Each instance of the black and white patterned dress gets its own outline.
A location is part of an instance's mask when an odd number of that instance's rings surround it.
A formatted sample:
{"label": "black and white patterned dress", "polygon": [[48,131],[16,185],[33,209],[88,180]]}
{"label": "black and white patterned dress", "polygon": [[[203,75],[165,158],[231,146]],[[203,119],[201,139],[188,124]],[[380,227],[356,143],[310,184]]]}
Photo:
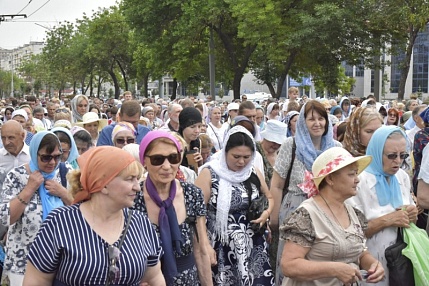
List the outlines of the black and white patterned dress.
{"label": "black and white patterned dress", "polygon": [[[248,192],[243,184],[232,185],[232,191],[230,208],[228,218],[228,234],[229,242],[224,245],[218,240],[215,234],[216,216],[219,181],[218,175],[209,167],[211,174],[211,195],[207,207],[207,229],[210,241],[213,247],[216,252],[218,264],[212,268],[214,281],[214,285],[231,286],[245,286],[274,285],[274,277],[269,263],[268,246],[264,235],[256,233],[252,230],[249,222],[247,218],[247,213],[249,206]],[[252,199],[259,197],[259,191],[252,183]]]}
{"label": "black and white patterned dress", "polygon": [[[179,226],[184,243],[181,249],[182,254],[181,255],[174,250],[174,254],[177,260],[184,256],[193,255],[193,249],[194,223],[199,216],[206,216],[206,209],[201,189],[191,184],[184,182],[180,182],[182,188],[184,193],[185,205],[187,216],[186,220],[181,224]],[[193,266],[180,272],[174,279],[174,285],[184,285],[189,286],[200,285],[197,269],[195,263]],[[133,208],[142,212],[148,216],[143,194],[141,191],[137,197]],[[160,236],[160,230],[158,225],[152,224],[154,226],[159,238]],[[143,190],[143,185],[141,185],[141,189]],[[168,256],[172,254],[164,254]]]}

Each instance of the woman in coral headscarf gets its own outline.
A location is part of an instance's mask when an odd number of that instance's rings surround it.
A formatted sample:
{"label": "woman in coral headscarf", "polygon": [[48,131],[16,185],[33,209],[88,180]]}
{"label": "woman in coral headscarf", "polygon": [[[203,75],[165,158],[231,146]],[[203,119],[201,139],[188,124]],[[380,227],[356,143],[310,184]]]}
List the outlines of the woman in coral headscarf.
{"label": "woman in coral headscarf", "polygon": [[138,181],[142,172],[142,166],[132,155],[121,149],[109,146],[104,146],[91,149],[78,158],[78,162],[81,169],[72,172],[69,176],[72,193],[76,204],[54,210],[47,218],[31,247],[28,259],[24,285],[131,285],[136,286],[144,282],[154,285],[166,285],[160,269],[159,257],[163,253],[158,238],[147,217],[138,212],[126,209],[133,206],[136,193],[140,190]]}

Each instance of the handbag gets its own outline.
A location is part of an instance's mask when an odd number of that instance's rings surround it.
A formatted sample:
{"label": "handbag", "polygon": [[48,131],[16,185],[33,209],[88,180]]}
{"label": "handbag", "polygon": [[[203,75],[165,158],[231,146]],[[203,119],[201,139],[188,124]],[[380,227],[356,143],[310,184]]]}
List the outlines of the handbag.
{"label": "handbag", "polygon": [[[121,235],[120,241],[118,245],[118,250],[119,252],[121,248],[128,230],[131,220],[131,219],[133,215],[133,212],[130,208],[128,211],[128,215],[125,227],[122,232]],[[110,284],[110,279],[107,277],[105,286],[109,286]],[[108,265],[108,269],[107,270],[109,276],[109,271],[110,265]]]}
{"label": "handbag", "polygon": [[407,246],[402,252],[405,256],[409,258],[413,265],[413,269],[414,275],[415,285],[429,285],[429,239],[427,234],[425,230],[418,228],[415,224],[411,223],[409,228],[406,228],[403,230],[404,234],[404,240]]}
{"label": "handbag", "polygon": [[389,271],[389,285],[393,286],[408,285],[415,285],[414,282],[413,266],[411,261],[407,257],[402,254],[402,250],[407,247],[407,243],[404,242],[402,229],[398,227],[397,234],[397,239],[396,243],[390,246],[385,249],[385,257],[387,262],[387,266]]}
{"label": "handbag", "polygon": [[293,166],[295,158],[296,151],[296,147],[295,138],[293,137],[292,153],[291,160],[287,176],[285,180],[285,182],[282,193],[282,202],[288,191],[291,173]]}
{"label": "handbag", "polygon": [[[261,184],[257,175],[253,171],[248,180],[245,181],[244,184],[248,192],[249,204],[248,212],[247,213],[247,217],[248,221],[257,220],[267,208],[268,210],[268,204],[269,204],[268,200],[264,194],[260,192]],[[256,232],[261,234],[265,233],[266,227],[266,223],[260,228],[259,224],[252,223],[251,226],[252,230]],[[259,197],[253,200],[251,199],[252,191],[251,183],[255,184],[257,189],[259,190]]]}

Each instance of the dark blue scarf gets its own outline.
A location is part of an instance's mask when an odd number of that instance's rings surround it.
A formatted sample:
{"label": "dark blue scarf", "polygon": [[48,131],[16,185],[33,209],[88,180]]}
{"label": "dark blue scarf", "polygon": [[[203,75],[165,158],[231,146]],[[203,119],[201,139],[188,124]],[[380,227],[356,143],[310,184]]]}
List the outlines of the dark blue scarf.
{"label": "dark blue scarf", "polygon": [[173,250],[173,244],[174,242],[174,247],[177,253],[181,254],[181,245],[183,242],[180,231],[176,214],[173,203],[176,193],[176,183],[174,179],[171,183],[169,197],[163,201],[160,198],[155,186],[148,175],[146,182],[146,188],[150,197],[160,208],[158,222],[160,233],[160,238],[164,252],[162,266],[162,271],[166,279],[167,285],[171,285],[174,277],[178,274],[175,256]]}

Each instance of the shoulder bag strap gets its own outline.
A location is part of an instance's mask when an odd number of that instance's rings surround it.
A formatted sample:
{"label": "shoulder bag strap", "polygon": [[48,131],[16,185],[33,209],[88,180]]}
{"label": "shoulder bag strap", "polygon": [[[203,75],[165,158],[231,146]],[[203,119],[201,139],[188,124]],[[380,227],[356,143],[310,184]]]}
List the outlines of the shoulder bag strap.
{"label": "shoulder bag strap", "polygon": [[210,126],[218,142],[219,150],[223,148],[221,145],[223,143],[221,142],[220,141],[216,131],[214,129],[211,122],[208,124]]}
{"label": "shoulder bag strap", "polygon": [[287,176],[285,180],[285,182],[282,194],[282,200],[288,192],[288,190],[290,179],[291,173],[293,166],[295,158],[296,151],[296,147],[295,138],[293,137],[292,155],[290,164]]}

